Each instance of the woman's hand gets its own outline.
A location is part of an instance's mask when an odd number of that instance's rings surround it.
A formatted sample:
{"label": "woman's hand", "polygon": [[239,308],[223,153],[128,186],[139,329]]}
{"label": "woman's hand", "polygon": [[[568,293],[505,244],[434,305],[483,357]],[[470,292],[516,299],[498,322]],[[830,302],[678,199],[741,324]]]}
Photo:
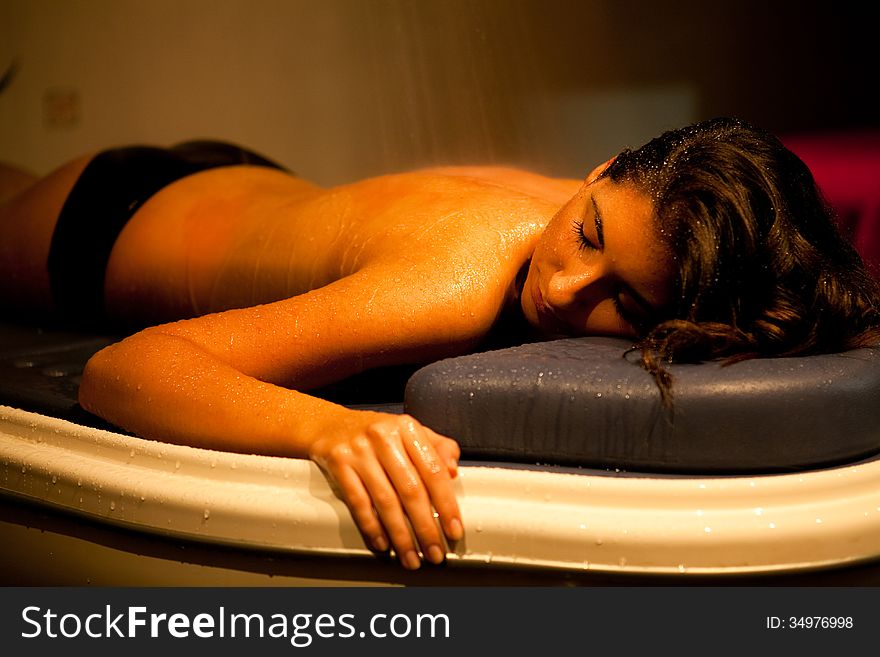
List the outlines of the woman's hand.
{"label": "woman's hand", "polygon": [[456,475],[460,452],[457,443],[432,431],[410,416],[354,411],[348,422],[337,424],[328,434],[312,443],[309,455],[324,471],[348,506],[359,529],[374,549],[383,552],[393,547],[403,566],[414,570],[420,566],[419,550],[431,563],[441,563],[445,558],[444,535],[451,541],[461,540],[463,534],[460,513],[451,482]]}

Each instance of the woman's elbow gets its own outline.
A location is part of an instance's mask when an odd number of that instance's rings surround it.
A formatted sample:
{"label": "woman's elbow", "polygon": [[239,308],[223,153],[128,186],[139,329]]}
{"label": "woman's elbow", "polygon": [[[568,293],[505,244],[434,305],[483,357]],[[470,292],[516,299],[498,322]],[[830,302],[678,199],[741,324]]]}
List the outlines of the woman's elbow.
{"label": "woman's elbow", "polygon": [[78,391],[78,401],[81,407],[93,414],[102,415],[101,410],[111,393],[111,382],[119,375],[114,373],[117,368],[117,359],[114,353],[116,345],[109,345],[92,356],[85,365]]}
{"label": "woman's elbow", "polygon": [[143,355],[151,349],[152,338],[148,331],[143,331],[117,343],[107,346],[93,355],[87,362],[82,375],[78,393],[78,402],[85,410],[109,420],[108,413],[117,408],[128,400],[131,389],[137,388],[142,381],[138,380],[145,375],[146,362]]}

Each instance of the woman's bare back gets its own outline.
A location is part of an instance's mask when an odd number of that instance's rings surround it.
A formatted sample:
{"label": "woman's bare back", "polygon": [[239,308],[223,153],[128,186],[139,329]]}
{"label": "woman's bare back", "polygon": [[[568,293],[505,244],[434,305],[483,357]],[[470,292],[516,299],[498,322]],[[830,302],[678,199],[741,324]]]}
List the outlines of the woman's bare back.
{"label": "woman's bare back", "polygon": [[[577,189],[577,181],[559,181],[512,169],[476,167],[438,169],[378,177],[326,190],[278,170],[253,167],[226,167],[189,176],[161,190],[136,213],[119,236],[108,263],[105,293],[109,314],[142,325],[271,302],[312,291],[365,269],[394,271],[399,278],[408,271],[413,275],[407,280],[384,280],[385,285],[432,287],[469,285],[496,296],[530,255],[535,241],[552,214]],[[469,303],[492,304],[470,297]]]}

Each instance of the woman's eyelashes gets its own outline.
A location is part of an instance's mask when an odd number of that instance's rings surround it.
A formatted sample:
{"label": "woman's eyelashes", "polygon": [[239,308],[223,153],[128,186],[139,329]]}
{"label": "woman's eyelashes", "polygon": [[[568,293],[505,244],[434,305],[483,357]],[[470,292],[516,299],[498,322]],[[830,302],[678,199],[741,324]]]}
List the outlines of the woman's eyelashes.
{"label": "woman's eyelashes", "polygon": [[626,292],[620,289],[612,298],[617,313],[621,320],[632,329],[637,336],[645,335],[656,322],[649,313],[646,313],[641,307],[632,308],[630,302],[624,303],[623,298]]}
{"label": "woman's eyelashes", "polygon": [[618,316],[625,325],[637,333],[640,333],[640,322],[631,315],[626,309],[619,295],[615,294],[612,298],[612,301]]}
{"label": "woman's eyelashes", "polygon": [[584,233],[585,222],[581,219],[575,219],[573,223],[572,229],[577,239],[579,251],[590,250],[598,250],[598,246]]}

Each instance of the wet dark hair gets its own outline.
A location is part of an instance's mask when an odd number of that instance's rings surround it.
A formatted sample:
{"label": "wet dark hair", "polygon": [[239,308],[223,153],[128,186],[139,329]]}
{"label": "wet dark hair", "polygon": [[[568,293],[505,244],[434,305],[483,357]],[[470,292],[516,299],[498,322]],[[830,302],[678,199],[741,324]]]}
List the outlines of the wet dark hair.
{"label": "wet dark hair", "polygon": [[771,134],[738,119],[718,118],[662,134],[637,150],[624,150],[601,175],[617,183],[629,183],[652,197],[659,239],[668,247],[676,264],[675,299],[663,318],[634,347],[641,352],[641,364],[657,380],[665,403],[671,399],[671,377],[663,363],[725,359],[726,364],[753,357],[777,357],[836,352],[880,344],[880,289],[855,250],[838,229],[834,215],[823,198],[808,167]]}

